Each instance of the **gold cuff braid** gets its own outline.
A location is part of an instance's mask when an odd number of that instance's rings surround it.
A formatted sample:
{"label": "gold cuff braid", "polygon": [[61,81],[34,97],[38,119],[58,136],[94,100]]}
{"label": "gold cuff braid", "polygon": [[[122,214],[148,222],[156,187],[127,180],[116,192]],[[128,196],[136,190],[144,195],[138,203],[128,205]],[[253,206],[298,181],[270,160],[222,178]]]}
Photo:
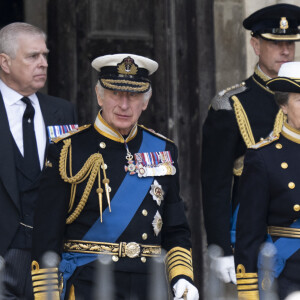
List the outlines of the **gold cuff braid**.
{"label": "gold cuff braid", "polygon": [[59,292],[58,275],[58,268],[44,268],[40,269],[39,264],[35,261],[33,261],[32,264],[32,271],[31,271],[33,287],[34,299],[37,300],[45,300],[49,299],[54,300],[59,300],[60,298]]}
{"label": "gold cuff braid", "polygon": [[166,265],[170,282],[175,277],[180,275],[184,275],[189,277],[193,280],[194,279],[192,263],[192,256],[191,251],[181,247],[173,247],[167,254],[166,261]]}
{"label": "gold cuff braid", "polygon": [[241,300],[259,300],[259,295],[258,291],[239,291],[238,294],[238,299]]}
{"label": "gold cuff braid", "polygon": [[237,281],[238,299],[241,300],[259,300],[258,281],[258,274],[256,273],[246,273],[246,271],[244,265],[240,264],[237,266],[237,270],[236,275]]}

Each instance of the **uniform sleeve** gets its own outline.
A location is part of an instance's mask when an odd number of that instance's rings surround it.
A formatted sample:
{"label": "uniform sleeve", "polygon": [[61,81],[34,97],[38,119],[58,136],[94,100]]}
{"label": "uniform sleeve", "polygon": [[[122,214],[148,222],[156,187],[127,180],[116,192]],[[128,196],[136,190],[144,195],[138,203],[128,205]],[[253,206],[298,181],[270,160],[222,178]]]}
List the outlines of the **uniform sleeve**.
{"label": "uniform sleeve", "polygon": [[[53,251],[60,255],[63,249],[63,238],[67,211],[69,192],[69,187],[62,180],[59,173],[59,151],[57,145],[50,145],[46,163],[47,167],[43,170],[39,190],[39,196],[35,214],[33,235],[32,256],[33,260],[32,267],[32,279],[35,299],[47,299],[46,291],[51,290],[53,299],[59,299],[58,284],[58,268],[45,268],[42,263],[43,254],[48,251]],[[49,278],[51,283],[49,288],[49,282]]]}
{"label": "uniform sleeve", "polygon": [[230,218],[231,212],[230,208],[233,178],[233,167],[237,151],[238,143],[240,136],[235,116],[232,110],[215,110],[211,108],[203,127],[202,160],[201,175],[203,202],[204,218],[208,244],[215,244],[219,246],[223,249],[225,255],[232,255],[230,240]]}
{"label": "uniform sleeve", "polygon": [[193,268],[192,264],[191,237],[190,231],[186,217],[184,204],[180,196],[179,177],[179,172],[177,160],[178,155],[176,146],[174,144],[171,150],[171,154],[174,161],[174,165],[176,169],[176,173],[174,176],[170,176],[169,188],[165,200],[166,203],[164,209],[163,218],[162,241],[162,246],[167,252],[166,265],[167,267],[169,280],[172,287],[180,278],[184,278],[192,282],[193,280]]}
{"label": "uniform sleeve", "polygon": [[246,155],[244,169],[240,182],[239,190],[238,194],[240,205],[237,222],[237,231],[235,253],[235,259],[237,283],[239,299],[259,299],[258,292],[258,280],[257,265],[258,255],[260,247],[266,238],[267,226],[267,212],[269,201],[269,185],[266,165],[259,150],[248,150]]}

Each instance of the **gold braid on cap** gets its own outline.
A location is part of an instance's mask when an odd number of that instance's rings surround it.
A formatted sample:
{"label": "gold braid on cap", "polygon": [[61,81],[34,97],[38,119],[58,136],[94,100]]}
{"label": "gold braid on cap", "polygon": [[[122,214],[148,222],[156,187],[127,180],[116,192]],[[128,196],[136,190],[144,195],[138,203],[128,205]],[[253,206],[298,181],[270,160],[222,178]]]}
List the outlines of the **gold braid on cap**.
{"label": "gold braid on cap", "polygon": [[122,89],[128,89],[128,86],[116,86],[116,84],[128,84],[135,85],[138,87],[135,87],[131,86],[130,89],[132,92],[143,92],[149,88],[150,84],[149,82],[141,82],[124,80],[106,79],[101,79],[102,83],[108,88],[115,89],[121,88]]}
{"label": "gold braid on cap", "polygon": [[273,132],[274,135],[279,136],[280,133],[282,129],[283,125],[287,118],[284,114],[282,110],[283,109],[279,109],[278,114],[277,112],[276,118],[274,123]]}
{"label": "gold braid on cap", "polygon": [[[76,175],[72,176],[72,156],[71,139],[67,139],[63,141],[64,145],[60,153],[59,167],[59,171],[62,179],[66,182],[71,184],[71,192],[70,199],[69,208],[68,212],[70,213],[73,207],[76,193],[76,188],[79,183],[81,183],[88,178],[87,183],[82,196],[77,206],[70,216],[66,219],[66,224],[70,224],[76,220],[82,211],[86,203],[89,196],[97,175],[98,175],[98,187],[97,191],[99,199],[100,215],[100,219],[102,223],[102,198],[103,190],[101,187],[101,183],[100,166],[103,171],[103,175],[104,179],[102,181],[105,187],[107,201],[109,207],[109,211],[111,211],[110,204],[110,194],[109,180],[106,176],[105,167],[106,169],[102,155],[99,153],[92,154],[88,159],[83,166]],[[69,169],[70,177],[68,177],[67,172],[67,167],[68,153],[69,155]]]}
{"label": "gold braid on cap", "polygon": [[246,113],[242,105],[239,100],[236,96],[232,96],[234,110],[237,121],[240,131],[240,132],[247,147],[248,148],[253,145],[255,144],[254,136],[253,135],[249,121]]}

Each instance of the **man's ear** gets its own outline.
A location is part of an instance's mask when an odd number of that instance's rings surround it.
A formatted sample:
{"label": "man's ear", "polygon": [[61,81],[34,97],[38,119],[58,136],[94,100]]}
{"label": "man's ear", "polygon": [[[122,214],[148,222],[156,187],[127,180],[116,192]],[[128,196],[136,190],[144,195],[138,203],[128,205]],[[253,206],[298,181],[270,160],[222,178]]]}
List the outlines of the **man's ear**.
{"label": "man's ear", "polygon": [[102,106],[103,102],[103,100],[101,96],[97,85],[95,86],[95,90],[97,98],[97,99],[99,106]]}
{"label": "man's ear", "polygon": [[147,109],[149,101],[152,96],[152,91],[151,89],[151,94],[149,96],[147,100],[142,100],[144,101],[142,110],[145,111]]}
{"label": "man's ear", "polygon": [[252,46],[256,55],[259,56],[260,54],[260,42],[259,38],[255,37],[251,37],[250,43]]}
{"label": "man's ear", "polygon": [[0,67],[2,71],[8,74],[10,73],[11,58],[6,54],[4,53],[0,53]]}

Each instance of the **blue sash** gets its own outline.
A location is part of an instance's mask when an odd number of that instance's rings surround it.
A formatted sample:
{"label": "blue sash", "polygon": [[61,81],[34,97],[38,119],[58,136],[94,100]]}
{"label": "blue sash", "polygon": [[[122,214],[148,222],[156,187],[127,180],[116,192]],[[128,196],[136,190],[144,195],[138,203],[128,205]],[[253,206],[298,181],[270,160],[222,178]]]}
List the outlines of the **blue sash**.
{"label": "blue sash", "polygon": [[[272,263],[273,264],[272,269],[272,274],[269,274],[273,277],[269,279],[272,281],[270,282],[272,282],[274,278],[278,278],[285,266],[286,260],[290,258],[294,253],[300,249],[300,239],[298,238],[285,238],[283,237],[278,239],[273,243],[273,242],[271,236],[269,235],[268,234],[266,242],[272,243],[275,245],[277,251]],[[258,270],[259,280],[261,283],[262,277],[262,264],[261,257],[259,254],[258,261]],[[294,228],[300,228],[300,219],[296,221],[289,227]]]}
{"label": "blue sash", "polygon": [[[101,242],[115,242],[127,227],[146,196],[153,181],[153,177],[146,177],[140,178],[136,175],[130,175],[127,173],[123,181],[114,196],[111,202],[111,212],[109,212],[108,207],[103,213],[103,222],[101,223],[99,217],[83,238],[83,240]],[[81,266],[89,263],[97,259],[98,254],[72,253],[62,253],[62,260],[59,267],[59,271],[63,273],[64,289],[61,295],[61,299],[64,299],[67,281],[72,275],[78,266]],[[166,142],[159,138],[154,136],[146,131],[143,131],[143,139],[140,148],[138,152],[155,152],[165,150]]]}
{"label": "blue sash", "polygon": [[230,234],[231,240],[231,244],[233,248],[235,247],[236,237],[236,231],[237,217],[239,209],[240,204],[238,204],[231,218],[231,229]]}

